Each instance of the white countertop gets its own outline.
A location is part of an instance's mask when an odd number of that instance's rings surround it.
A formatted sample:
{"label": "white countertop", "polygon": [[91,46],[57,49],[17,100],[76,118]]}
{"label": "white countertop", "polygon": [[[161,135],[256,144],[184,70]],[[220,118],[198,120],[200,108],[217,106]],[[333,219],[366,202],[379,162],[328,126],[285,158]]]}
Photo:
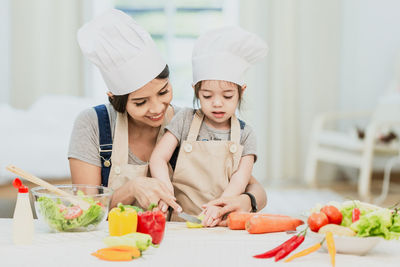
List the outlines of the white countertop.
{"label": "white countertop", "polygon": [[[216,228],[188,229],[184,223],[168,223],[164,239],[159,248],[150,248],[144,252],[141,258],[128,262],[112,262],[102,261],[89,254],[105,246],[101,240],[108,235],[107,222],[103,223],[97,231],[78,233],[56,233],[50,232],[48,227],[35,219],[35,238],[33,244],[28,246],[14,246],[11,239],[12,219],[0,219],[0,266],[58,266],[128,266],[186,266],[190,267],[199,266],[264,266],[268,265],[285,266],[331,266],[328,254],[322,250],[311,254],[288,263],[279,262],[275,263],[273,259],[254,259],[252,255],[264,252],[287,240],[290,236],[285,233],[280,233],[256,235],[251,235],[244,231],[232,231],[226,228]],[[371,266],[400,266],[400,241],[382,241],[366,256],[360,256],[336,254],[336,266],[361,266],[366,267]],[[298,251],[312,245],[315,241],[307,236],[305,242],[296,250]]]}

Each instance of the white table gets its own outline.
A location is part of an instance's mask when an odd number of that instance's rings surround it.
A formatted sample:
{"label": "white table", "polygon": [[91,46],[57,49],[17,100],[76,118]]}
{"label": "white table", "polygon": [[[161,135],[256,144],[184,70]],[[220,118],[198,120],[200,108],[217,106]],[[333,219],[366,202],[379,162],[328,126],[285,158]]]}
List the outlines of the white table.
{"label": "white table", "polygon": [[[328,254],[322,250],[295,260],[291,263],[275,262],[271,259],[253,259],[252,255],[264,252],[278,245],[291,237],[285,233],[280,233],[257,235],[251,235],[244,231],[232,231],[226,228],[188,229],[184,223],[168,223],[164,239],[159,248],[150,248],[143,253],[143,257],[129,262],[112,262],[102,261],[89,254],[104,246],[102,239],[108,235],[107,222],[103,223],[97,231],[78,233],[53,233],[41,222],[35,220],[35,236],[34,243],[29,246],[16,246],[12,244],[11,234],[12,226],[12,219],[0,219],[0,266],[55,266],[59,267],[64,266],[146,266],[186,266],[190,267],[199,266],[264,266],[268,265],[283,266],[331,266]],[[382,241],[366,256],[359,256],[336,254],[336,266],[372,266],[400,266],[400,241]],[[308,237],[300,247],[301,250],[313,244],[314,240]]]}

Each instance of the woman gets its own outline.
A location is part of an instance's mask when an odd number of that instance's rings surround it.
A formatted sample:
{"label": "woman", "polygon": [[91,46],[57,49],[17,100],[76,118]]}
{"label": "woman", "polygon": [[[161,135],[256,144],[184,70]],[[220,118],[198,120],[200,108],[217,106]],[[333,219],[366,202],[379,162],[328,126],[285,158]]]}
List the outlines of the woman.
{"label": "woman", "polygon": [[[111,105],[101,106],[82,112],[76,120],[71,137],[70,146],[68,155],[73,183],[84,184],[101,184],[113,188],[114,192],[111,202],[111,208],[120,202],[127,204],[134,203],[146,208],[150,203],[158,203],[161,199],[178,212],[181,210],[174,197],[164,185],[156,179],[148,177],[148,161],[155,145],[162,133],[164,127],[179,109],[170,105],[172,98],[172,88],[169,82],[169,69],[159,54],[155,45],[149,34],[127,15],[117,10],[110,10],[82,27],[78,33],[78,42],[85,56],[99,68],[110,92],[109,97]],[[266,202],[265,191],[253,177],[246,190],[248,194],[233,198],[220,199],[216,202],[206,204],[224,206],[223,211],[242,210],[254,210],[256,205],[254,196],[260,208],[264,207]]]}

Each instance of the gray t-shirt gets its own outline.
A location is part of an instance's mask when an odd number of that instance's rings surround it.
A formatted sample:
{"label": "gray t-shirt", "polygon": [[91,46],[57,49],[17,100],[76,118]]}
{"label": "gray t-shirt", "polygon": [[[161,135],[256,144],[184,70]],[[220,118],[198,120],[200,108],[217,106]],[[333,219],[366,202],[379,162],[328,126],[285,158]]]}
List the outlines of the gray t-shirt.
{"label": "gray t-shirt", "polygon": [[[178,139],[179,143],[186,140],[188,136],[190,128],[194,115],[194,110],[190,108],[183,108],[178,112],[177,112],[171,121],[165,129],[169,131]],[[249,155],[254,155],[256,162],[257,156],[257,150],[256,137],[255,133],[251,127],[246,123],[245,126],[241,131],[240,143],[243,147],[243,151],[242,156]],[[220,140],[230,140],[230,130],[221,130],[215,129],[203,122],[200,128],[198,138],[197,136],[197,141]]]}
{"label": "gray t-shirt", "polygon": [[[96,166],[101,167],[101,161],[99,153],[99,131],[97,114],[94,108],[88,108],[80,113],[76,119],[73,128],[70,140],[68,155],[68,158],[74,158]],[[111,104],[106,104],[109,116],[112,135],[112,139],[114,136],[117,113]],[[135,165],[143,165],[148,163],[141,160],[137,157],[129,150],[128,163]],[[175,114],[181,109],[173,105],[174,112]]]}

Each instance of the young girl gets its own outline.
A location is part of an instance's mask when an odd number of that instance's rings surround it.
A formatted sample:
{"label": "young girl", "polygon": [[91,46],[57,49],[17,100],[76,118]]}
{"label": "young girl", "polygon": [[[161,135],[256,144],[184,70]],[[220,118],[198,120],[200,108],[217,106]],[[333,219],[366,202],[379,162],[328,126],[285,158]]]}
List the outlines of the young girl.
{"label": "young girl", "polygon": [[[164,182],[175,196],[185,212],[192,214],[199,214],[202,210],[202,205],[218,197],[235,196],[242,194],[250,180],[253,165],[256,159],[256,143],[255,134],[249,126],[236,118],[235,112],[241,101],[243,93],[246,88],[243,77],[244,73],[251,64],[267,54],[267,45],[255,35],[236,27],[229,27],[212,31],[200,36],[194,47],[192,59],[195,99],[200,102],[201,109],[197,110],[186,108],[177,114],[166,128],[166,132],[155,148],[150,159],[150,168],[152,176]],[[203,224],[207,226],[215,226],[218,222],[217,218],[218,206],[208,206],[205,210]],[[167,164],[178,145],[180,150],[171,184],[168,172]],[[165,203],[161,203],[161,209],[165,209]],[[172,220],[177,220],[176,215],[172,215]]]}

